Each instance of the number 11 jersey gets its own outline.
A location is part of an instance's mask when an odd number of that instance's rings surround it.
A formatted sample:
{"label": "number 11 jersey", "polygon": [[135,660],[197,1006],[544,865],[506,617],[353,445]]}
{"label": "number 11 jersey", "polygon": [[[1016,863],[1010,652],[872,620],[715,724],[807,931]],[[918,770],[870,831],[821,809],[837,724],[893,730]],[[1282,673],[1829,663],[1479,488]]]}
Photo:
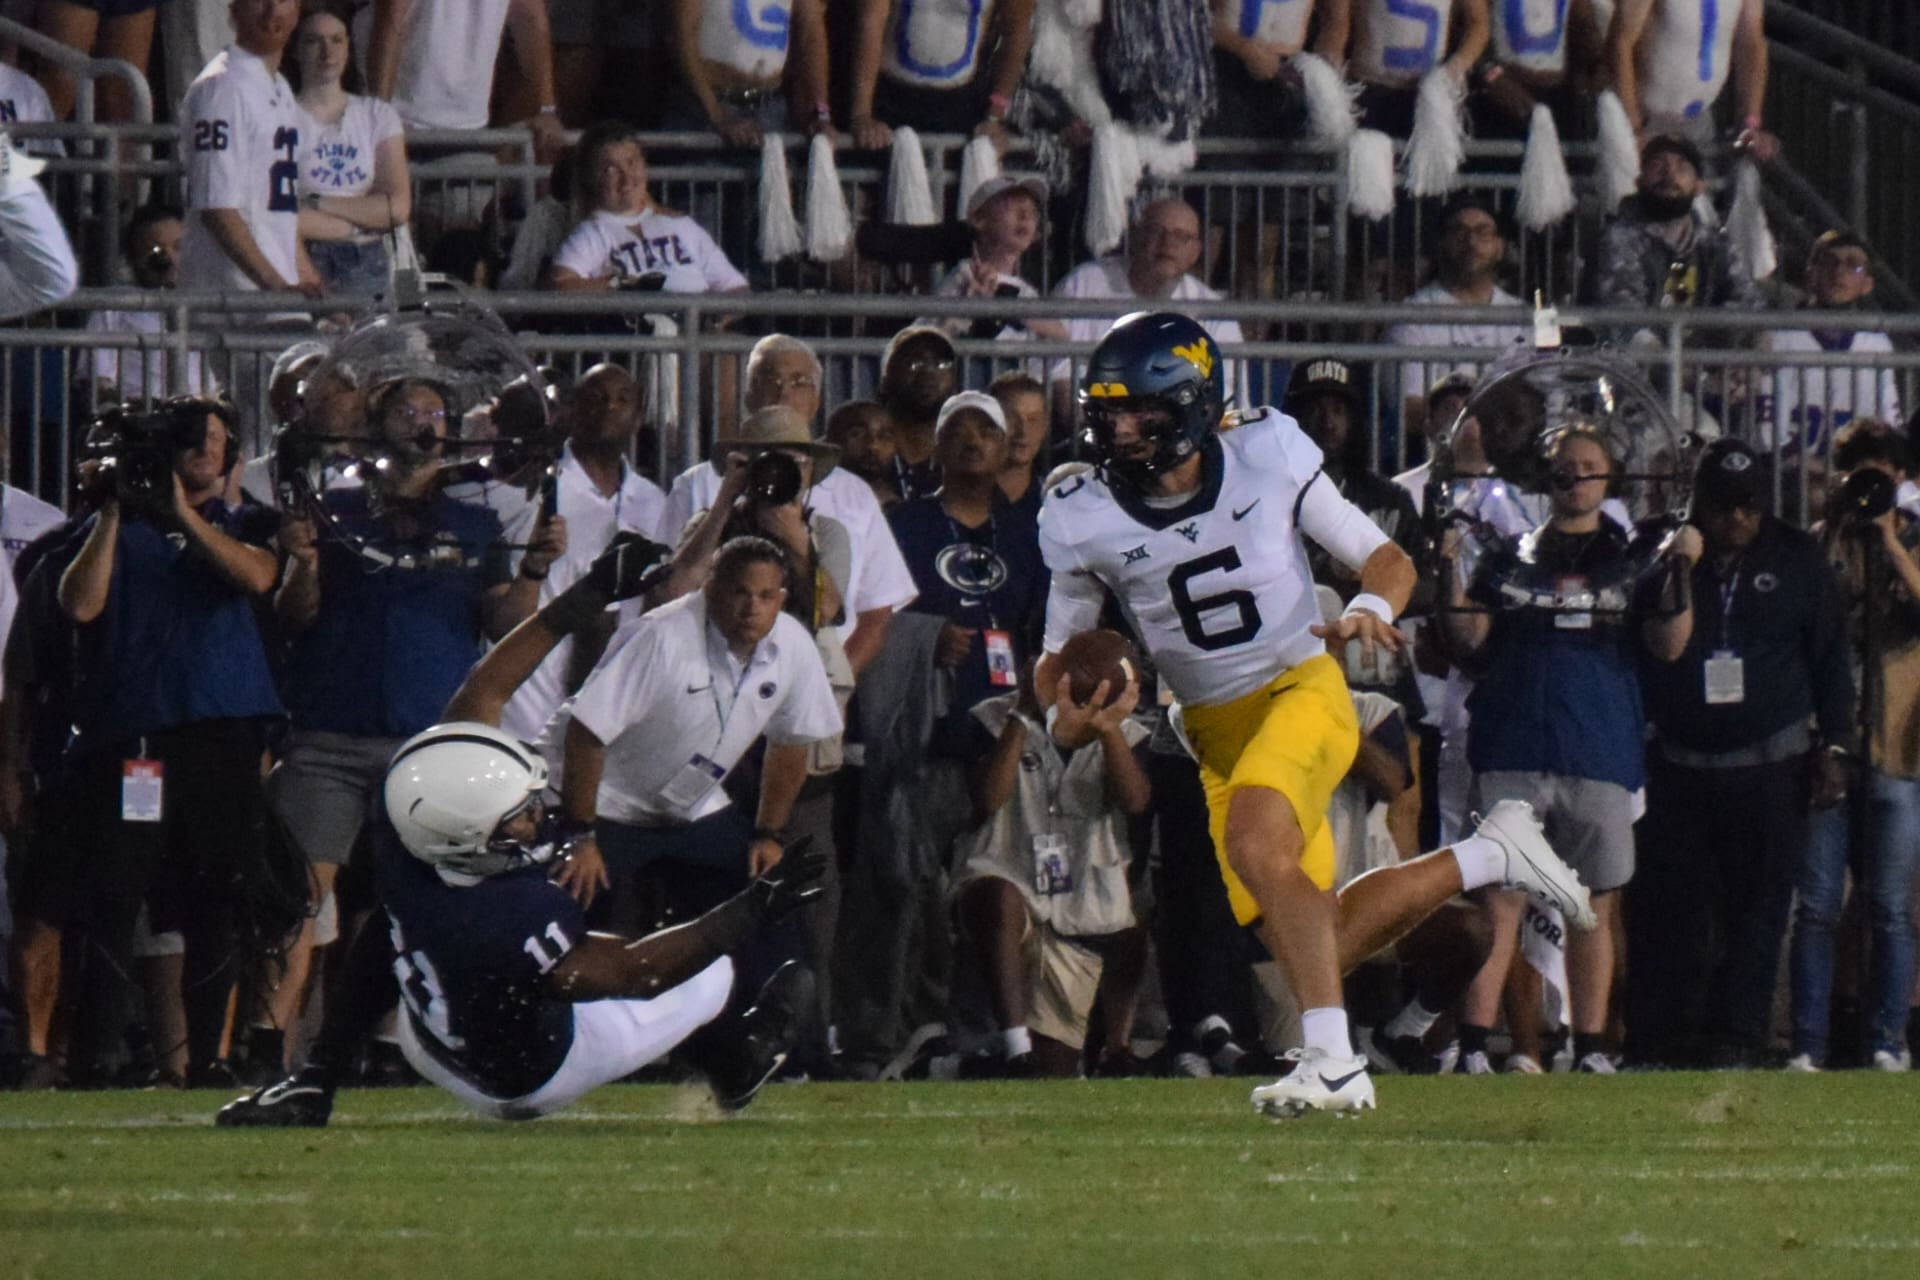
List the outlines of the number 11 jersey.
{"label": "number 11 jersey", "polygon": [[1098,626],[1104,588],[1112,591],[1178,702],[1194,706],[1224,703],[1263,687],[1283,672],[1326,650],[1309,629],[1321,621],[1298,522],[1298,502],[1321,471],[1321,453],[1291,419],[1267,407],[1242,415],[1238,425],[1205,442],[1201,488],[1175,508],[1152,507],[1130,490],[1111,488],[1094,469],[1070,475],[1049,487],[1039,520],[1042,551],[1052,575],[1044,648],[1057,653],[1071,636]]}

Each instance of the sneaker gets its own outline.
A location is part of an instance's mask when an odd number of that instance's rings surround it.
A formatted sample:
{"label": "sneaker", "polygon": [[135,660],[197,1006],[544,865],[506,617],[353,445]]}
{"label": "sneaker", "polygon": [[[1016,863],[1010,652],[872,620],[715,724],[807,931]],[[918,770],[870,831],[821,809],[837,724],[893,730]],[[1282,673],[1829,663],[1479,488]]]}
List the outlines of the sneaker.
{"label": "sneaker", "polygon": [[1788,1058],[1783,1067],[1786,1072],[1808,1074],[1818,1073],[1822,1072],[1822,1067],[1816,1063],[1809,1053],[1798,1053]]}
{"label": "sneaker", "polygon": [[935,1022],[921,1025],[912,1032],[901,1049],[880,1068],[877,1079],[887,1081],[895,1081],[926,1077],[925,1067],[931,1057],[950,1051],[947,1042],[947,1027],[945,1023]]}
{"label": "sneaker", "polygon": [[1539,820],[1528,802],[1508,799],[1498,802],[1477,824],[1474,835],[1488,837],[1506,852],[1505,886],[1524,890],[1540,904],[1557,910],[1573,927],[1587,931],[1597,926],[1588,891],[1575,872],[1564,863],[1546,841]]}
{"label": "sneaker", "polygon": [[1897,1052],[1885,1049],[1875,1050],[1871,1061],[1873,1069],[1888,1072],[1908,1071],[1912,1069],[1912,1061],[1910,1051],[1904,1049]]}
{"label": "sneaker", "polygon": [[329,1123],[335,1089],[309,1069],[228,1103],[216,1114],[215,1124],[220,1127],[324,1127]]}
{"label": "sneaker", "polygon": [[811,1002],[814,984],[811,971],[797,961],[790,960],[780,966],[761,988],[752,1007],[742,1014],[728,1044],[702,1056],[698,1065],[708,1082],[716,1103],[725,1111],[738,1111],[747,1106],[787,1060],[800,1014]]}
{"label": "sneaker", "polygon": [[47,1091],[65,1088],[68,1082],[66,1073],[57,1062],[47,1056],[30,1054],[23,1057],[20,1071],[13,1084],[14,1089],[25,1092]]}
{"label": "sneaker", "polygon": [[1427,1051],[1421,1040],[1413,1035],[1389,1037],[1372,1028],[1361,1027],[1356,1034],[1360,1049],[1373,1068],[1385,1074],[1435,1074],[1438,1066],[1435,1056]]}
{"label": "sneaker", "polygon": [[1601,1051],[1595,1050],[1587,1053],[1578,1060],[1574,1069],[1576,1073],[1586,1074],[1607,1075],[1617,1074],[1617,1069],[1612,1059]]}
{"label": "sneaker", "polygon": [[1435,1068],[1437,1075],[1453,1074],[1457,1069],[1461,1055],[1460,1045],[1458,1039],[1452,1039],[1435,1056]]}
{"label": "sneaker", "polygon": [[1509,1056],[1504,1066],[1504,1071],[1509,1074],[1538,1075],[1544,1074],[1543,1066],[1534,1056],[1523,1053],[1514,1053]]}
{"label": "sneaker", "polygon": [[1496,1074],[1487,1053],[1480,1049],[1460,1054],[1455,1069],[1457,1073],[1473,1076],[1482,1076]]}
{"label": "sneaker", "polygon": [[1211,1078],[1214,1074],[1210,1063],[1204,1055],[1193,1051],[1183,1051],[1173,1056],[1173,1076],[1181,1078]]}
{"label": "sneaker", "polygon": [[1335,1057],[1315,1048],[1288,1051],[1286,1058],[1294,1064],[1291,1072],[1272,1083],[1254,1088],[1250,1097],[1255,1110],[1277,1119],[1295,1117],[1310,1111],[1351,1113],[1375,1108],[1375,1093],[1365,1057]]}

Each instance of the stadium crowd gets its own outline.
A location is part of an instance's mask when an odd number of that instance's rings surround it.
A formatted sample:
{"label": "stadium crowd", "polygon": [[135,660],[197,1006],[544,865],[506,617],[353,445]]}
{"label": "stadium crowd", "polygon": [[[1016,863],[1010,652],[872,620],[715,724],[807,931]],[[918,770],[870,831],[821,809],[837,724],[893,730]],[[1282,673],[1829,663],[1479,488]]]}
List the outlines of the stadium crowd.
{"label": "stadium crowd", "polygon": [[[770,279],[738,209],[668,209],[650,190],[646,130],[709,131],[734,148],[785,130],[878,151],[903,127],[1033,146],[1047,174],[978,182],[949,232],[923,319],[890,336],[866,396],[830,397],[824,364],[804,337],[767,331],[737,368],[722,361],[708,455],[675,474],[651,474],[670,379],[631,355],[548,376],[547,404],[565,443],[537,500],[500,505],[453,447],[477,407],[429,375],[356,383],[311,322],[233,313],[212,326],[284,326],[286,346],[260,388],[201,363],[98,347],[72,373],[101,439],[63,508],[5,489],[0,804],[7,868],[8,1079],[19,1088],[268,1084],[322,1056],[331,1081],[408,1079],[392,1026],[369,1038],[333,1006],[354,954],[391,949],[367,852],[389,760],[447,708],[489,647],[553,604],[620,541],[662,548],[651,590],[564,637],[499,708],[505,731],[545,746],[571,843],[555,874],[593,928],[634,936],[705,917],[807,840],[827,887],[770,940],[815,971],[792,1074],[822,1077],[1280,1074],[1301,1014],[1235,914],[1217,869],[1201,775],[1147,657],[1106,702],[1035,687],[1050,587],[1040,512],[1081,466],[1075,363],[1007,354],[992,379],[971,379],[955,339],[1097,341],[1108,320],[954,319],[937,299],[1002,297],[1137,300],[1145,310],[1272,293],[1278,229],[1234,223],[1243,252],[1172,181],[1140,190],[1121,250],[1055,273],[1090,186],[1095,125],[1297,140],[1310,130],[1309,50],[1358,83],[1364,125],[1418,141],[1424,76],[1451,81],[1479,136],[1522,138],[1543,104],[1569,137],[1593,134],[1595,89],[1615,89],[1638,148],[1639,178],[1581,265],[1581,299],[1623,307],[1796,307],[1759,341],[1781,351],[1892,350],[1886,335],[1822,328],[1818,312],[1861,309],[1875,287],[1870,246],[1842,227],[1813,243],[1799,291],[1756,279],[1710,198],[1732,149],[1769,156],[1760,0],[1583,0],[1537,6],[1356,0],[1108,0],[1094,111],[1040,68],[1067,5],[679,1],[640,6],[534,0],[99,4],[28,4],[42,32],[148,71],[182,133],[184,199],[144,204],[125,221],[122,278],[147,287],[379,295],[418,263],[482,286],[732,294]],[[1318,450],[1323,473],[1418,569],[1405,656],[1341,651],[1364,744],[1330,811],[1341,884],[1468,836],[1471,811],[1525,799],[1595,897],[1592,930],[1498,886],[1467,894],[1346,979],[1358,1045],[1379,1071],[1529,1072],[1671,1066],[1911,1067],[1920,804],[1920,475],[1891,369],[1777,371],[1751,406],[1691,405],[1754,426],[1705,447],[1656,591],[1639,579],[1616,439],[1577,429],[1527,434],[1538,492],[1522,494],[1481,379],[1530,335],[1503,324],[1396,324],[1385,342],[1461,353],[1383,369],[1388,404],[1368,405],[1368,371],[1334,358],[1301,364],[1274,399]],[[1430,275],[1406,303],[1514,306],[1512,202],[1471,190],[1424,203]],[[416,200],[408,132],[524,123],[554,173],[538,205],[514,211],[505,186]],[[293,505],[264,442],[282,428],[379,463]],[[33,79],[0,63],[7,120],[62,119],[75,85],[50,62]],[[1380,475],[1368,409],[1450,465]],[[1824,508],[1804,531],[1772,514],[1780,462],[1805,468]],[[1357,569],[1317,549],[1310,570],[1330,620],[1361,595]],[[92,331],[162,333],[160,313],[92,312]],[[1191,600],[1192,629],[1221,628],[1235,592]],[[1254,410],[1251,370],[1226,362],[1227,399]],[[16,172],[0,204],[42,197]],[[1258,336],[1210,317],[1218,344]]]}

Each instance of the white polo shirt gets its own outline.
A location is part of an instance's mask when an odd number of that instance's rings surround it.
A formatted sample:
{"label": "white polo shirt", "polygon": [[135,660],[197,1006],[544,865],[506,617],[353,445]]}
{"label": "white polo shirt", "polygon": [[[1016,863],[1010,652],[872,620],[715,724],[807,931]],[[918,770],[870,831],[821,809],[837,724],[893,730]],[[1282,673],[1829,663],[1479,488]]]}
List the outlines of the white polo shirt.
{"label": "white polo shirt", "polygon": [[[1181,302],[1218,300],[1224,296],[1189,273],[1182,276],[1168,296],[1161,299],[1140,299],[1129,282],[1126,259],[1120,256],[1110,256],[1079,265],[1058,283],[1053,296],[1080,299],[1132,299],[1144,310],[1178,310]],[[1064,321],[1070,339],[1079,342],[1098,343],[1117,320],[1118,316],[1070,318]],[[1230,400],[1244,407],[1252,405],[1246,370],[1236,361],[1224,361],[1222,372],[1224,389]],[[1199,321],[1219,345],[1238,344],[1244,340],[1242,327],[1232,319],[1213,318]],[[1049,381],[1056,382],[1073,378],[1073,362],[1062,357],[1049,366]]]}
{"label": "white polo shirt", "polygon": [[597,804],[600,817],[640,825],[684,824],[722,810],[729,802],[720,781],[763,734],[774,745],[800,744],[834,737],[844,725],[813,639],[796,619],[783,612],[744,667],[733,658],[723,637],[709,622],[704,594],[694,592],[622,626],[572,704],[572,717],[608,746]]}
{"label": "white polo shirt", "polygon": [[[1467,323],[1401,323],[1389,329],[1386,340],[1396,345],[1472,348],[1485,348],[1489,351],[1488,361],[1408,361],[1401,366],[1402,396],[1406,399],[1423,399],[1433,385],[1455,372],[1476,378],[1484,366],[1500,354],[1530,340],[1531,334],[1521,326]],[[1405,299],[1407,305],[1467,306],[1436,280],[1415,291]],[[1522,299],[1496,286],[1488,306],[1518,306]]]}
{"label": "white polo shirt", "polygon": [[73,251],[61,221],[38,183],[32,178],[14,176],[0,192],[0,321],[34,313],[71,295],[79,282],[79,273]]}
{"label": "white polo shirt", "polygon": [[[542,607],[581,577],[618,532],[629,531],[653,538],[666,498],[654,483],[624,465],[621,484],[613,495],[603,494],[576,459],[569,442],[558,461],[557,513],[567,521],[568,550],[553,563],[538,595]],[[502,713],[501,728],[526,740],[536,739],[566,696],[565,680],[572,658],[573,640],[564,638],[516,691]],[[620,606],[622,621],[640,615],[640,601],[626,601]],[[526,536],[509,531],[510,540],[522,544]],[[531,505],[528,512],[537,516],[537,505]]]}
{"label": "white polo shirt", "polygon": [[238,211],[268,264],[289,284],[298,279],[298,186],[304,117],[285,78],[239,46],[230,46],[212,60],[188,90],[181,111],[181,145],[188,157],[186,228],[179,276],[184,288],[253,292],[259,288],[226,253],[198,214],[205,210],[228,209]]}
{"label": "white polo shirt", "polygon": [[[919,592],[875,496],[868,484],[843,468],[836,468],[811,490],[809,501],[813,511],[838,521],[847,531],[852,553],[850,577],[845,590],[846,621],[839,630],[843,640],[852,633],[858,613],[884,608],[897,610],[912,602]],[[721,486],[721,475],[712,464],[703,462],[683,472],[673,481],[655,537],[660,541],[677,547],[692,517],[711,508]]]}

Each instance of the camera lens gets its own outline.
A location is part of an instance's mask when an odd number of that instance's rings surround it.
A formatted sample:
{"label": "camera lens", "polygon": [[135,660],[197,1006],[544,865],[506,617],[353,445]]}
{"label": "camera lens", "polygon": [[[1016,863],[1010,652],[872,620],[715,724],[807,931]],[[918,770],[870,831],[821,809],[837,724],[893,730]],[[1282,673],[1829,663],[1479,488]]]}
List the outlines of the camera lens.
{"label": "camera lens", "polygon": [[754,457],[748,465],[747,478],[747,493],[750,501],[760,505],[781,506],[792,502],[799,494],[803,482],[799,465],[789,454],[771,449]]}

